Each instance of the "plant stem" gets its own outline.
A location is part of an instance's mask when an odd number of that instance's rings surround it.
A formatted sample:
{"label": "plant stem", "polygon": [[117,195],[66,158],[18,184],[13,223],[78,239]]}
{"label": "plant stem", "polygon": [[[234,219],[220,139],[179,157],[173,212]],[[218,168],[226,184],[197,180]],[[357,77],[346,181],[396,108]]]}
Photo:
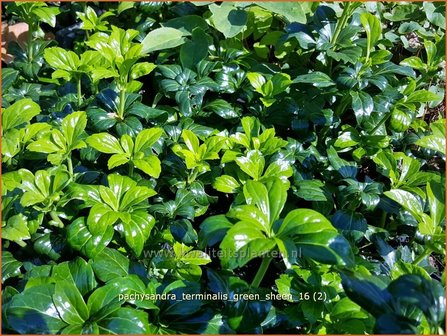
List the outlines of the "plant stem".
{"label": "plant stem", "polygon": [[387,113],[379,122],[369,134],[372,135],[374,135],[377,130],[378,130],[380,126],[382,126],[391,115],[391,111],[390,113]]}
{"label": "plant stem", "polygon": [[120,95],[119,112],[119,116],[122,121],[124,119],[125,105],[125,99],[126,91],[124,87],[122,90],[121,88]]}
{"label": "plant stem", "polygon": [[414,261],[414,264],[417,265],[424,259],[432,253],[432,250],[430,248],[426,248],[428,249],[425,249],[423,253],[418,256]]}
{"label": "plant stem", "polygon": [[82,92],[81,81],[81,77],[80,75],[77,81],[77,91],[78,109],[80,109],[80,107],[82,104]]}
{"label": "plant stem", "polygon": [[128,173],[131,178],[133,177],[134,173],[134,165],[132,161],[130,161],[129,164],[129,169]]}
{"label": "plant stem", "polygon": [[383,228],[385,227],[387,215],[386,211],[382,210],[382,213],[380,223],[380,227]]}
{"label": "plant stem", "polygon": [[255,288],[258,288],[269,266],[271,261],[272,261],[272,257],[264,257],[257,273],[256,274],[251,286]]}
{"label": "plant stem", "polygon": [[199,170],[198,172],[197,167],[195,167],[188,176],[188,184],[190,184],[194,182],[197,177]]}
{"label": "plant stem", "polygon": [[348,20],[352,13],[351,12],[351,5],[348,1],[348,3],[345,3],[345,7],[343,9],[342,15],[337,23],[335,31],[333,37],[332,35],[331,43],[334,44],[336,43],[340,33],[341,33],[342,29],[346,26]]}
{"label": "plant stem", "polygon": [[28,60],[31,62],[33,59],[32,43],[34,30],[34,24],[30,22],[28,24],[28,31],[27,42],[27,46]]}
{"label": "plant stem", "polygon": [[[330,42],[332,46],[332,49],[335,49],[335,46],[337,42],[339,36],[342,30],[346,25],[348,20],[352,13],[351,12],[351,6],[349,2],[348,1],[343,9],[343,10],[342,14],[340,18],[337,22],[334,34],[333,34],[331,39]],[[332,73],[332,58],[330,58],[328,62],[328,65],[329,73]]]}
{"label": "plant stem", "polygon": [[74,172],[73,169],[73,165],[72,160],[70,156],[68,156],[67,159],[67,164],[70,175],[73,176]]}
{"label": "plant stem", "polygon": [[54,211],[50,211],[50,216],[55,222],[59,223],[59,227],[62,228],[64,227],[64,225],[60,218],[58,216],[56,212]]}

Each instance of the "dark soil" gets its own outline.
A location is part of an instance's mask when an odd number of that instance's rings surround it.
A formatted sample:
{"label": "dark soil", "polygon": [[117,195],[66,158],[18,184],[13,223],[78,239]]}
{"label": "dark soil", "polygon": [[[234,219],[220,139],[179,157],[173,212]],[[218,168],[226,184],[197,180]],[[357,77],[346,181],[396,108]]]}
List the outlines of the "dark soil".
{"label": "dark soil", "polygon": [[445,101],[441,101],[443,102],[437,106],[433,108],[429,108],[426,112],[424,116],[424,121],[428,123],[429,124],[439,119],[440,118],[445,118],[446,114],[446,110]]}

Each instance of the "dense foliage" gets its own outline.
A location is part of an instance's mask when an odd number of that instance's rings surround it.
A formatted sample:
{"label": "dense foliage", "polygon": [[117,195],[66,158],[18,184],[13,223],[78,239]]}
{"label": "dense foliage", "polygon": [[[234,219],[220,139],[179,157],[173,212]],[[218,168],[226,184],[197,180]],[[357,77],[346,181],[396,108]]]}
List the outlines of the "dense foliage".
{"label": "dense foliage", "polygon": [[[4,333],[132,334],[221,333],[443,333],[445,321],[445,110],[444,98],[445,60],[445,3],[341,3],[293,2],[228,3],[147,2],[75,3],[2,3],[4,23],[26,22],[30,31],[25,43],[9,42],[8,51],[15,60],[2,68],[2,317]],[[56,39],[43,38],[51,32]]]}

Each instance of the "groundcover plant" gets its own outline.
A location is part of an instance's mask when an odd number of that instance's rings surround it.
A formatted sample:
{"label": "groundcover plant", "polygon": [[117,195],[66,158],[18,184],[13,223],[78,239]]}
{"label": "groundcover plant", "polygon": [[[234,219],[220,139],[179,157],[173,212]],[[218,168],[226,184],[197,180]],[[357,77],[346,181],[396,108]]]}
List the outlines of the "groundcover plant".
{"label": "groundcover plant", "polygon": [[268,333],[285,334],[444,333],[445,317],[445,2],[434,3],[200,2],[3,2],[2,23],[11,32],[16,24],[26,22],[28,31],[17,41],[8,40],[9,61],[2,66],[2,331],[8,334],[195,334]]}

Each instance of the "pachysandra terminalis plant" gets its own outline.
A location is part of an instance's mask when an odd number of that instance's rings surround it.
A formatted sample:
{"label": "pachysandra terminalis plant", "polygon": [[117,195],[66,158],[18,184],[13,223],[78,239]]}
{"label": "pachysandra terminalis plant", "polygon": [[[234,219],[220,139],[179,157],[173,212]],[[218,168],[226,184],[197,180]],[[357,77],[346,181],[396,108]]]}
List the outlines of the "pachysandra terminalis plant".
{"label": "pachysandra terminalis plant", "polygon": [[441,2],[320,2],[51,2],[2,2],[2,23],[12,29],[16,23],[27,23],[28,31],[24,41],[7,41],[7,54],[15,60],[2,66],[2,331],[6,334],[372,334],[444,334],[445,319],[445,4]]}

